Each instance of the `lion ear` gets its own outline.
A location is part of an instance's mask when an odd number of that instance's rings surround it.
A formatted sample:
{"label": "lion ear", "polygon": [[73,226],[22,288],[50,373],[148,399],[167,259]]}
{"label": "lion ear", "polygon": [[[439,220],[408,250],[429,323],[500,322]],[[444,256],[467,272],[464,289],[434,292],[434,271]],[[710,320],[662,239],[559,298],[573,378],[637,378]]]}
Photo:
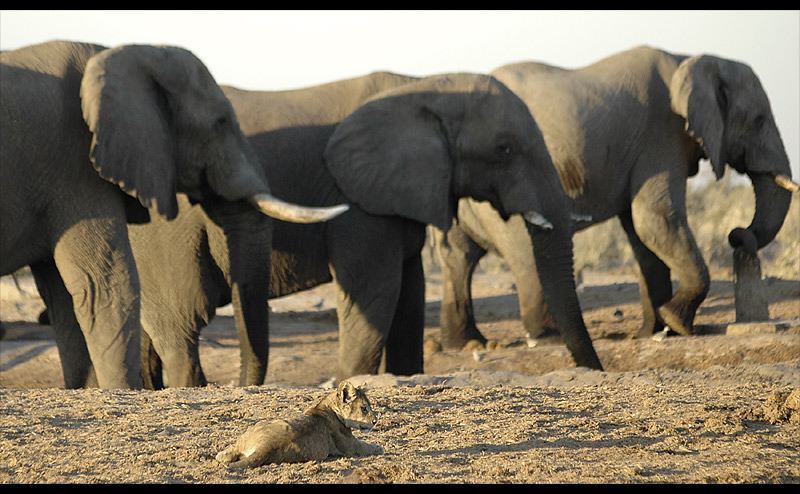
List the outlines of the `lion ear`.
{"label": "lion ear", "polygon": [[338,392],[339,398],[342,403],[348,403],[352,401],[356,398],[356,390],[354,386],[348,381],[342,381],[338,387]]}

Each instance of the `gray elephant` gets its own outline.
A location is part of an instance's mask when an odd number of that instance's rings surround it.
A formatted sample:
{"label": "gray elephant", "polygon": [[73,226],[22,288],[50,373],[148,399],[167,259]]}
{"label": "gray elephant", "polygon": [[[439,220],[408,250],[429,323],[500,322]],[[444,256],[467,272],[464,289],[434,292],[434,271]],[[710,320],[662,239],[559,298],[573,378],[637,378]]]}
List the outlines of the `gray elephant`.
{"label": "gray elephant", "polygon": [[[667,326],[677,333],[691,335],[696,311],[709,290],[709,273],[689,228],[685,203],[687,179],[698,171],[698,159],[708,158],[718,179],[727,164],[750,177],[756,193],[756,212],[749,228],[733,230],[729,238],[734,247],[744,243],[754,251],[769,243],[780,229],[789,207],[793,187],[789,162],[766,95],[754,72],[747,65],[706,55],[678,56],[644,46],[611,56],[585,68],[567,70],[538,63],[520,63],[499,68],[492,73],[526,102],[540,127],[571,202],[572,211],[585,220],[577,225],[578,230],[618,216],[640,267],[640,290],[645,320],[638,334],[641,338]],[[471,200],[460,204],[458,225],[448,233],[449,241],[442,246],[445,286],[441,316],[445,347],[458,348],[471,339],[486,341],[477,328],[471,306],[469,287],[473,268],[486,251],[496,251],[506,259],[516,281],[524,326],[533,340],[554,334],[541,286],[548,275],[539,271],[526,229],[517,221],[505,222],[489,208]],[[673,294],[671,274],[680,284]]]}
{"label": "gray elephant", "polygon": [[[459,197],[471,197],[491,204],[501,217],[524,216],[547,275],[545,285],[554,315],[578,364],[598,369],[602,368],[582,319],[572,275],[571,227],[566,197],[536,124],[524,103],[496,79],[484,75],[454,74],[419,79],[386,73],[374,73],[367,76],[294,91],[262,92],[222,88],[236,110],[242,129],[258,155],[270,184],[292,201],[321,207],[344,202],[351,204],[350,211],[327,223],[308,226],[274,221],[271,297],[284,296],[334,280],[336,286],[340,344],[338,379],[380,371],[382,358],[385,372],[405,375],[423,372],[424,282],[421,255],[427,223],[447,231],[454,220]],[[144,290],[145,296],[180,289],[184,294],[159,297],[181,301],[159,309],[159,317],[181,319],[183,341],[196,347],[197,334],[209,314],[193,317],[192,300],[216,300],[220,285],[208,274],[215,270],[214,252],[198,262],[178,252],[163,254],[168,247],[197,251],[205,249],[205,239],[216,237],[211,223],[182,212],[176,220],[193,240],[187,245],[162,236],[147,235],[142,257],[133,241],[143,281],[161,287]],[[153,347],[143,352],[152,383],[159,384],[159,351]],[[169,315],[162,311],[179,307],[189,309]],[[190,281],[202,278],[202,287]],[[190,273],[189,280],[178,273]]]}
{"label": "gray elephant", "polygon": [[96,385],[106,388],[142,388],[140,344],[140,281],[127,233],[127,223],[146,223],[152,214],[174,219],[178,211],[177,193],[183,193],[206,209],[224,228],[232,247],[230,275],[237,287],[235,298],[259,301],[247,307],[241,319],[260,326],[268,315],[269,258],[270,244],[265,233],[250,239],[248,230],[269,231],[269,220],[263,213],[289,220],[299,217],[304,222],[307,211],[272,197],[257,159],[240,131],[234,110],[203,64],[189,52],[180,48],[129,45],[110,49],[97,45],[57,41],[0,53],[0,274],[8,274],[28,264],[48,308],[68,388]]}

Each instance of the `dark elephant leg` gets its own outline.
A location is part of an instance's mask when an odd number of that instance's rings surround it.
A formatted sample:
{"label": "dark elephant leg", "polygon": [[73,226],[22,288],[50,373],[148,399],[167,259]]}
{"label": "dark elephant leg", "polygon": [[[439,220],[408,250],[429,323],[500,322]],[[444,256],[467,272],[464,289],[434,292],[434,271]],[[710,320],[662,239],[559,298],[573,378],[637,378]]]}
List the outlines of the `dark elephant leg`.
{"label": "dark elephant leg", "polygon": [[420,250],[424,241],[424,232],[423,228],[418,228],[416,246],[412,246],[416,253],[405,260],[403,267],[401,291],[389,334],[386,344],[385,361],[385,371],[397,375],[411,375],[423,372],[423,345],[425,309],[425,279]]}
{"label": "dark elephant leg", "polygon": [[53,261],[49,261],[32,265],[31,269],[39,292],[44,301],[59,353],[66,389],[73,389],[97,386],[97,380],[83,334],[74,313],[72,297],[66,289]]}
{"label": "dark elephant leg", "polygon": [[337,379],[342,380],[358,374],[374,374],[378,372],[386,342],[395,317],[403,281],[403,227],[399,222],[407,221],[398,218],[369,216],[357,210],[343,214],[343,221],[333,220],[328,230],[329,242],[332,242],[329,252],[332,274],[337,291],[337,313],[339,325],[339,365]]}
{"label": "dark elephant leg", "polygon": [[639,287],[643,318],[643,322],[636,336],[640,338],[647,337],[663,329],[664,324],[657,315],[657,308],[669,301],[673,295],[672,285],[669,268],[649,249],[642,243],[634,228],[630,210],[619,215],[620,222],[627,236],[640,269],[639,278]]}
{"label": "dark elephant leg", "polygon": [[472,302],[471,287],[473,272],[481,259],[487,252],[471,239],[459,226],[454,224],[445,236],[437,230],[437,240],[442,263],[443,292],[440,316],[442,348],[460,350],[471,340],[476,340],[484,344],[488,341],[479,331],[476,324]]}
{"label": "dark elephant leg", "polygon": [[343,275],[339,272],[334,272],[334,278],[337,289],[337,313],[339,325],[339,367],[336,379],[340,381],[356,375],[378,373],[384,349],[399,297],[401,269],[398,265],[393,282],[379,281],[382,286],[371,289],[370,283],[357,282],[347,274]]}
{"label": "dark elephant leg", "polygon": [[[663,187],[656,185],[659,190],[648,190],[647,185],[638,192],[632,204],[632,220],[636,233],[646,247],[661,259],[678,280],[678,290],[671,299],[657,308],[659,318],[672,330],[683,335],[693,335],[693,322],[697,310],[707,294],[710,287],[710,278],[708,270],[691,232],[682,205],[671,206],[671,204],[653,203],[651,198],[656,197],[665,201],[669,200],[663,192]],[[684,194],[672,193],[676,197],[684,197]],[[650,293],[651,301],[656,294]],[[651,291],[655,286],[648,284]]]}
{"label": "dark elephant leg", "polygon": [[128,239],[126,226],[112,219],[98,217],[83,220],[66,231],[61,237],[54,251],[55,264],[67,290],[72,297],[74,313],[83,334],[93,367],[97,375],[98,385],[103,388],[128,388],[137,389],[142,387],[140,343],[140,295],[138,274]]}

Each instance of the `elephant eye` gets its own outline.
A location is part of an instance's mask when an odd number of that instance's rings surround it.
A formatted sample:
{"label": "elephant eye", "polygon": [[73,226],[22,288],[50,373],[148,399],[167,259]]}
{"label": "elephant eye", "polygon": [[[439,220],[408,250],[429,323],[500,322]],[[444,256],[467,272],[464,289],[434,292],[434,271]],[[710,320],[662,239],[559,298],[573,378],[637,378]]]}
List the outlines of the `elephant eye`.
{"label": "elephant eye", "polygon": [[762,114],[758,114],[755,118],[753,122],[753,126],[757,129],[760,129],[764,124],[766,120],[766,117]]}
{"label": "elephant eye", "polygon": [[503,144],[496,146],[495,151],[496,156],[500,161],[504,161],[508,159],[512,153],[511,146]]}
{"label": "elephant eye", "polygon": [[219,116],[221,117],[218,117],[215,123],[215,128],[218,130],[222,129],[226,126],[228,122],[227,117],[223,116]]}

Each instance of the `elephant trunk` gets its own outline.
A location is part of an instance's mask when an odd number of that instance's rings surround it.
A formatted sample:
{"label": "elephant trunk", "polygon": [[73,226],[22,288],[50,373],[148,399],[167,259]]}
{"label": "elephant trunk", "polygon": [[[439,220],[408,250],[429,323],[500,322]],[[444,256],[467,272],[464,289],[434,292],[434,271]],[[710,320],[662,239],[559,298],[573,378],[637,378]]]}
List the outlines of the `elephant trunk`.
{"label": "elephant trunk", "polygon": [[775,175],[768,173],[754,173],[749,175],[753,184],[756,201],[755,213],[751,223],[746,229],[738,228],[731,231],[729,235],[729,243],[734,248],[742,247],[753,254],[773,240],[782,226],[790,206],[792,191],[797,189],[797,185],[784,175]]}
{"label": "elephant trunk", "polygon": [[274,218],[285,221],[295,223],[314,223],[327,221],[343,213],[349,209],[349,206],[345,204],[329,207],[309,207],[297,205],[283,201],[269,194],[263,193],[254,195],[249,198],[249,203],[262,213]]}
{"label": "elephant trunk", "polygon": [[267,369],[269,353],[269,301],[271,277],[272,224],[267,217],[240,201],[234,202],[210,199],[203,202],[203,206],[210,218],[222,228],[227,246],[228,260],[228,274],[231,291],[231,300],[240,347],[240,385],[263,385]]}
{"label": "elephant trunk", "polygon": [[573,268],[573,249],[569,222],[557,222],[555,228],[543,228],[528,222],[527,227],[533,243],[537,269],[545,300],[560,332],[577,365],[599,370],[603,369],[592,343],[583,319],[576,291]]}

